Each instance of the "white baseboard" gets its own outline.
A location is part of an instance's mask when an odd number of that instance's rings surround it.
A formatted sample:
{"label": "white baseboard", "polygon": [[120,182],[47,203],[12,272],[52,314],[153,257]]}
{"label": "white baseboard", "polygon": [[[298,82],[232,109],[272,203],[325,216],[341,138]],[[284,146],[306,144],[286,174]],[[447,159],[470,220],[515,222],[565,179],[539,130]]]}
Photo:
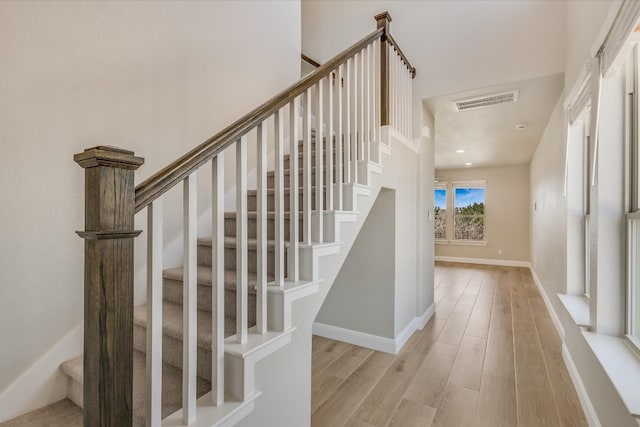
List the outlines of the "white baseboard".
{"label": "white baseboard", "polygon": [[415,326],[416,331],[417,329],[422,330],[433,316],[435,313],[435,303],[434,301],[421,316],[415,318],[414,322]]}
{"label": "white baseboard", "polygon": [[413,319],[398,335],[395,339],[370,334],[325,324],[314,322],[312,328],[313,334],[320,336],[345,342],[367,348],[392,354],[398,354],[398,353],[416,330],[423,328],[435,313],[435,304],[433,304],[420,316]]}
{"label": "white baseboard", "polygon": [[565,332],[561,322],[544,288],[533,267],[529,264],[529,268],[534,281],[540,293],[542,298],[555,326],[558,333],[562,341],[564,342]]}
{"label": "white baseboard", "polygon": [[395,340],[390,338],[370,334],[325,324],[314,322],[312,328],[313,334],[324,337],[345,342],[383,352],[395,354]]}
{"label": "white baseboard", "polygon": [[67,396],[67,384],[66,377],[59,369],[61,363],[82,353],[83,349],[83,324],[80,323],[58,342],[45,354],[31,366],[15,381],[0,393],[0,423],[55,402]]}
{"label": "white baseboard", "polygon": [[581,377],[566,345],[563,342],[562,351],[563,359],[575,388],[589,426],[592,427],[601,427],[601,423],[600,423],[595,410],[588,395],[585,387],[582,381]]}
{"label": "white baseboard", "polygon": [[508,260],[493,259],[477,258],[456,257],[444,256],[435,256],[435,261],[476,264],[487,265],[507,266],[516,267],[530,267],[530,263],[526,261]]}

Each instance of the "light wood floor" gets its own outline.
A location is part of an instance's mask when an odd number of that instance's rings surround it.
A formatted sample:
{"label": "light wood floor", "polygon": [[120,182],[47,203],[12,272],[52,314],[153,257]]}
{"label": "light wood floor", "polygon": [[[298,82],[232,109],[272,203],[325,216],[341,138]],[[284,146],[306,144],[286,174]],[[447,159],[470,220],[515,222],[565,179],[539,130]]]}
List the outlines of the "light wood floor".
{"label": "light wood floor", "polygon": [[404,427],[453,426],[505,427],[520,426],[588,426],[561,355],[561,342],[541,297],[527,269],[522,268],[436,263],[435,276],[436,314],[424,329],[415,333],[397,356],[315,336],[313,340],[312,385],[312,427],[351,427],[396,426]]}

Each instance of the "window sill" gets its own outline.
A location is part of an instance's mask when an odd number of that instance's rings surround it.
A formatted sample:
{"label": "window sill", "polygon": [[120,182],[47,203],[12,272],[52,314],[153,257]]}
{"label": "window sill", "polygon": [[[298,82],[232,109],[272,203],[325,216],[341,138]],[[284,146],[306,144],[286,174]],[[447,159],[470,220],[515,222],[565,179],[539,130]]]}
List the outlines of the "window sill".
{"label": "window sill", "polygon": [[441,239],[437,239],[433,241],[436,243],[434,244],[443,245],[449,244],[449,242],[450,241]]}
{"label": "window sill", "polygon": [[466,246],[487,246],[489,242],[485,241],[475,241],[457,240],[453,240],[449,242],[449,243],[453,245]]}
{"label": "window sill", "polygon": [[635,350],[631,348],[624,338],[591,333],[583,330],[583,335],[608,376],[631,415],[636,418],[640,418],[640,393],[638,393],[638,384],[640,384],[640,361]]}
{"label": "window sill", "polygon": [[590,327],[590,312],[589,301],[583,296],[578,296],[562,294],[558,294],[558,297],[568,313],[577,325],[583,327]]}

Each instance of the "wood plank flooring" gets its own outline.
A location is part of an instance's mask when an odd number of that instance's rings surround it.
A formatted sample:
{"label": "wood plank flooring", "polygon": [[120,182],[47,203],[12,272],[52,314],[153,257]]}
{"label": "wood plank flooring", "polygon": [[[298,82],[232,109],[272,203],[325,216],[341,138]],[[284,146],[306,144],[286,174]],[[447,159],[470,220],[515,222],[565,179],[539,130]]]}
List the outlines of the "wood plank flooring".
{"label": "wood plank flooring", "polygon": [[561,355],[561,341],[527,268],[435,263],[435,289],[436,313],[422,331],[416,331],[398,355],[394,356],[317,336],[313,336],[312,389],[312,427],[378,427],[395,426],[408,427],[451,426],[503,427],[528,426],[588,426]]}

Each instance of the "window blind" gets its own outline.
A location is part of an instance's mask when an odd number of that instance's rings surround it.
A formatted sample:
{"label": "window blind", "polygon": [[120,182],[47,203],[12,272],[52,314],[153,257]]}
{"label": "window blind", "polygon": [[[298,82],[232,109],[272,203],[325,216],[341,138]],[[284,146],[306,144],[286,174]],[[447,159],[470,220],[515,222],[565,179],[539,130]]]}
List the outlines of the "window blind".
{"label": "window blind", "polygon": [[585,80],[585,82],[580,91],[574,100],[570,105],[569,110],[569,114],[570,124],[573,124],[578,118],[591,99],[591,76],[589,75]]}
{"label": "window blind", "polygon": [[618,55],[622,49],[629,35],[633,33],[640,17],[640,1],[636,0],[624,0],[611,28],[605,40],[601,49],[602,55],[602,74],[606,75]]}

